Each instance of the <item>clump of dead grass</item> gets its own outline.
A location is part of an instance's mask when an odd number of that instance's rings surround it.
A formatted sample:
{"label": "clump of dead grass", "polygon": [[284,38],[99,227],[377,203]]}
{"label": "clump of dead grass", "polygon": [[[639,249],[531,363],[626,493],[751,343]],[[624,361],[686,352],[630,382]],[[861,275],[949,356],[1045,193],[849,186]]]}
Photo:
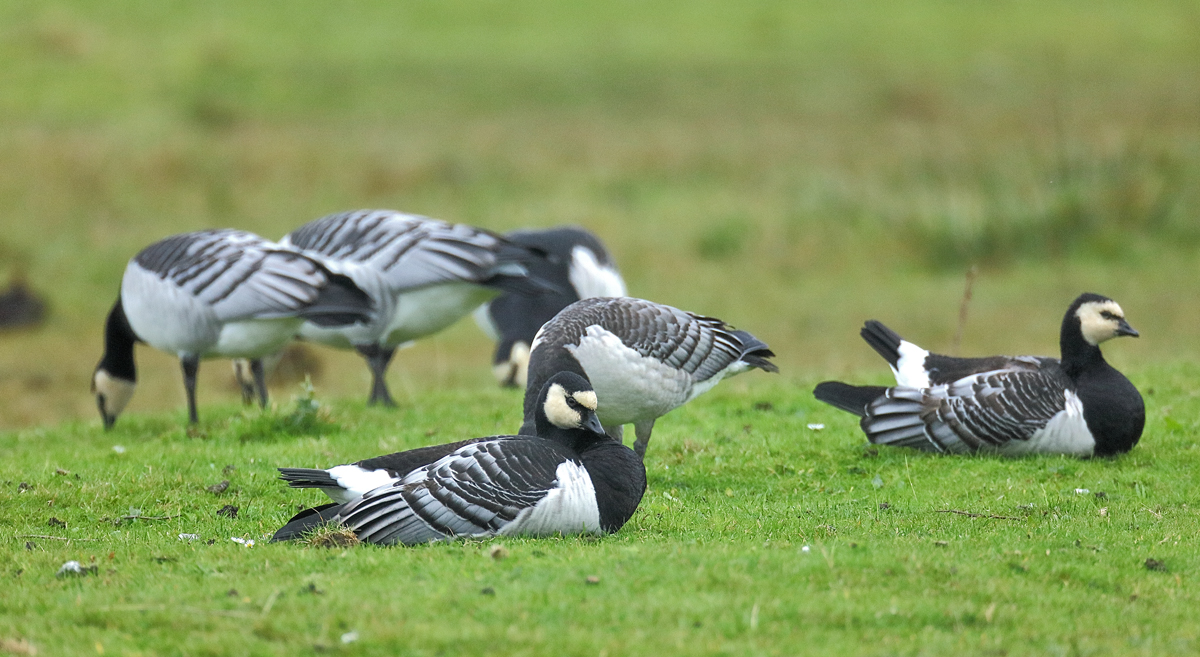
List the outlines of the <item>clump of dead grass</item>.
{"label": "clump of dead grass", "polygon": [[361,542],[355,533],[340,524],[330,524],[322,525],[309,534],[303,541],[305,545],[318,548],[346,548],[358,546]]}

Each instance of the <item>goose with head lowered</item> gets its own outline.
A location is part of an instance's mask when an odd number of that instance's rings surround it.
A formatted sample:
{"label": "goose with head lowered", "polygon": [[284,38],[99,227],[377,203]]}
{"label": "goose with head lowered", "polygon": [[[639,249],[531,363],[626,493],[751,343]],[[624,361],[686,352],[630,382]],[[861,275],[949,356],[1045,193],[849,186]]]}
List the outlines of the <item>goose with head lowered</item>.
{"label": "goose with head lowered", "polygon": [[148,246],[127,263],[119,295],[106,320],[104,353],[91,382],[105,427],[110,428],[132,397],[137,380],[133,346],[139,341],[181,358],[190,422],[198,422],[195,395],[196,375],[201,358],[232,357],[251,359],[262,405],[267,403],[260,358],[278,350],[295,335],[302,322],[309,321],[328,327],[368,322],[372,315],[371,299],[348,278],[330,271],[318,260],[244,231],[221,229],[174,235]]}
{"label": "goose with head lowered", "polygon": [[493,372],[502,386],[524,388],[527,381],[530,347],[538,330],[566,306],[585,298],[626,296],[626,286],[611,256],[601,241],[592,233],[580,227],[565,226],[539,230],[520,230],[507,233],[505,237],[514,243],[539,249],[546,253],[546,259],[529,263],[530,274],[553,283],[560,289],[530,293],[506,292],[479,307],[474,314],[476,322],[497,344],[493,359]]}
{"label": "goose with head lowered", "polygon": [[634,514],[647,486],[643,462],[629,449],[605,435],[596,416],[597,396],[587,379],[566,371],[548,379],[538,396],[538,436],[493,436],[397,453],[327,469],[280,468],[281,478],[295,488],[321,487],[335,502],[301,512],[275,533],[272,541],[294,540],[326,523],[336,523],[352,531],[364,542],[383,544],[415,544],[461,538],[483,538],[500,535],[543,536],[555,534],[610,533],[619,530]]}
{"label": "goose with head lowered", "polygon": [[621,441],[623,424],[635,424],[636,439],[633,450],[643,458],[656,419],[705,392],[725,378],[755,368],[777,373],[778,367],[769,360],[775,355],[766,344],[745,331],[735,330],[722,321],[641,299],[621,297],[584,299],[569,306],[544,325],[535,338],[530,357],[521,434],[536,432],[537,392],[547,379],[560,371],[574,371],[590,379],[600,399],[597,414],[609,435]]}
{"label": "goose with head lowered", "polygon": [[813,392],[819,400],[862,417],[860,425],[872,443],[913,447],[929,451],[956,453],[987,451],[1008,455],[1055,453],[1085,457],[1113,455],[1129,451],[1140,439],[1146,418],[1142,396],[1128,379],[1106,362],[1098,345],[1117,336],[1138,336],[1115,301],[1097,294],[1085,293],[1073,301],[1063,319],[1060,336],[1061,359],[1027,356],[1009,357],[959,358],[933,354],[901,338],[878,322],[867,322],[862,336],[890,363],[899,385],[891,388],[823,382]]}
{"label": "goose with head lowered", "polygon": [[326,216],[302,226],[283,238],[282,243],[320,257],[336,271],[347,276],[369,294],[378,312],[374,321],[364,325],[332,327],[310,322],[301,326],[300,338],[337,348],[354,349],[368,362],[373,380],[369,404],[395,405],[386,384],[386,370],[396,349],[446,328],[485,301],[505,291],[535,293],[554,286],[530,277],[528,265],[546,258],[540,250],[519,245],[487,230],[389,210],[358,210]]}

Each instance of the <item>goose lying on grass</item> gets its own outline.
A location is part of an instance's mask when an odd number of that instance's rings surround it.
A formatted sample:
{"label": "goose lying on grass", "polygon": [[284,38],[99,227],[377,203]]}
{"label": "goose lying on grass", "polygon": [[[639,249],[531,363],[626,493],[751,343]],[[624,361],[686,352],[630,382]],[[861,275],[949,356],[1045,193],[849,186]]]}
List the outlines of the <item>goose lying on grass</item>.
{"label": "goose lying on grass", "polygon": [[500,535],[542,536],[551,534],[606,533],[618,531],[634,513],[646,488],[646,473],[640,457],[604,433],[595,414],[597,395],[587,380],[568,371],[549,378],[538,397],[537,436],[495,436],[402,452],[327,469],[280,468],[281,478],[295,488],[317,487],[326,491],[336,502],[301,512],[275,533],[273,541],[293,540],[326,523],[338,523],[366,542],[385,544],[413,544],[460,538],[479,538]]}
{"label": "goose lying on grass", "polygon": [[1106,362],[1098,345],[1116,336],[1138,336],[1115,301],[1100,295],[1088,293],[1079,296],[1069,307],[1063,319],[1060,336],[1061,359],[1026,356],[1011,357],[958,358],[932,354],[904,340],[878,322],[867,322],[862,336],[890,363],[899,385],[891,388],[823,382],[813,391],[817,399],[862,417],[861,426],[871,443],[913,447],[924,450],[955,453],[989,451],[1010,455],[1033,453],[1058,453],[1079,456],[1102,456],[1128,452],[1138,441],[1145,426],[1144,400],[1130,381]]}

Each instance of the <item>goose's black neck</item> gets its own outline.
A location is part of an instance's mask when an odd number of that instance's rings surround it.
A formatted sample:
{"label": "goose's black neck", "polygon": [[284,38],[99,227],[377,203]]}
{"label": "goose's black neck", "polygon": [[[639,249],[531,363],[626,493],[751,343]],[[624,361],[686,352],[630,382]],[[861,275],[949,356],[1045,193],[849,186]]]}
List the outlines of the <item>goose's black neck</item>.
{"label": "goose's black neck", "polygon": [[129,323],[119,296],[107,318],[105,328],[105,350],[97,369],[102,369],[112,376],[132,382],[136,382],[136,370],[134,358],[134,346],[138,339]]}
{"label": "goose's black neck", "polygon": [[[581,453],[594,446],[601,441],[612,440],[605,435],[595,433],[585,429],[566,429],[556,426],[548,419],[543,411],[538,413],[536,417],[535,431],[537,436],[553,441],[563,447],[577,454]],[[544,405],[544,396],[540,403]]]}
{"label": "goose's black neck", "polygon": [[572,372],[586,379],[587,375],[582,366],[572,354],[564,349],[552,348],[549,344],[532,352],[530,356],[525,396],[523,402],[523,423],[518,433],[522,435],[543,435],[540,431],[542,427],[541,422],[548,422],[542,415],[545,402],[545,385],[554,374],[561,372]]}
{"label": "goose's black neck", "polygon": [[1064,372],[1073,379],[1077,379],[1082,372],[1092,368],[1105,366],[1106,362],[1099,347],[1090,343],[1084,338],[1080,319],[1077,313],[1080,304],[1076,303],[1071,306],[1064,317],[1061,329],[1060,338],[1061,361]]}
{"label": "goose's black neck", "polygon": [[1106,362],[1098,345],[1090,344],[1084,337],[1078,311],[1084,303],[1109,301],[1106,297],[1085,292],[1069,307],[1063,321],[1060,339],[1062,371],[1073,381],[1075,390],[1083,407],[1083,415],[1088,428],[1095,440],[1094,455],[1105,456],[1127,452],[1138,442],[1145,425],[1145,406],[1140,394],[1130,381]]}

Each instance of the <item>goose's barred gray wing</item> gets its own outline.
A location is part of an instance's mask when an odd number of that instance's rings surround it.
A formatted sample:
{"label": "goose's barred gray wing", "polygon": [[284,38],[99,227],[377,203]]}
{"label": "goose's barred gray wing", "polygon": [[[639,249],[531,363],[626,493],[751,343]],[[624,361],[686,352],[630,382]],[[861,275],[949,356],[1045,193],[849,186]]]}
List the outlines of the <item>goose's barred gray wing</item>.
{"label": "goose's barred gray wing", "polygon": [[572,305],[570,314],[562,314],[555,322],[547,324],[535,342],[556,346],[570,344],[586,333],[588,326],[600,325],[620,339],[623,344],[645,357],[653,358],[691,375],[697,381],[706,380],[740,359],[754,358],[752,365],[774,373],[779,369],[766,358],[775,356],[765,344],[746,332],[734,330],[721,320],[687,312],[668,306],[626,297],[585,299]]}
{"label": "goose's barred gray wing", "polygon": [[982,449],[1001,449],[1015,441],[1028,441],[1047,427],[1056,416],[1069,410],[1070,381],[1057,366],[1038,369],[992,371],[969,376],[950,384],[921,389],[901,387],[892,388],[867,406],[861,425],[872,443],[906,446],[941,452],[970,452]]}
{"label": "goose's barred gray wing", "polygon": [[326,216],[300,227],[284,239],[290,245],[338,260],[369,265],[383,272],[390,286],[396,290],[412,289],[453,281],[485,283],[497,275],[522,275],[522,269],[513,263],[528,255],[528,250],[513,245],[494,233],[479,228],[385,210],[359,210]]}
{"label": "goose's barred gray wing", "polygon": [[494,534],[539,502],[558,484],[556,468],[569,457],[554,442],[499,439],[470,444],[429,466],[413,471],[396,484],[374,490],[344,507],[337,519],[366,542],[414,544],[453,537]]}
{"label": "goose's barred gray wing", "polygon": [[[333,275],[319,263],[297,252],[286,249],[250,233],[225,229],[172,236],[150,246],[136,256],[133,261],[145,271],[171,283],[210,307],[219,321],[232,321],[251,318],[287,317],[302,314],[322,298],[323,289]],[[361,297],[339,299],[329,296],[326,311],[350,313],[361,318],[364,301]],[[327,295],[343,292],[352,284],[334,287]],[[312,308],[314,316],[324,314]]]}

